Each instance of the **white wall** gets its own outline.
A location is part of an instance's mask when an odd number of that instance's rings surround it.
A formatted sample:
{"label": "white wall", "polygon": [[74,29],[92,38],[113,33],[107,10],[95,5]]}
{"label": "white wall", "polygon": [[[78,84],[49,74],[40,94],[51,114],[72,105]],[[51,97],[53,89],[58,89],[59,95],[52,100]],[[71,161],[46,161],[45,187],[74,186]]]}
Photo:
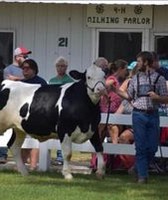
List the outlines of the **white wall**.
{"label": "white wall", "polygon": [[[77,69],[83,72],[92,62],[93,52],[96,52],[91,49],[96,47],[95,41],[92,41],[93,37],[93,33],[96,33],[95,29],[88,28],[86,25],[86,13],[87,5],[54,4],[47,4],[39,3],[35,4],[27,3],[4,3],[0,2],[0,30],[14,30],[16,38],[16,46],[20,45],[20,44],[32,50],[32,53],[31,57],[35,59],[39,65],[40,73],[41,76],[48,80],[55,75],[55,71],[54,62],[57,57],[61,55],[66,57],[69,61],[69,69]],[[167,21],[168,17],[168,6],[154,6],[154,16],[153,29],[150,30],[150,37],[144,42],[147,42],[146,46],[152,49],[153,45],[153,34],[162,32],[168,33],[168,25]],[[58,39],[61,37],[68,37],[68,47],[58,47]],[[91,47],[94,43],[95,47]]]}
{"label": "white wall", "polygon": [[[40,4],[22,3],[0,3],[0,30],[14,30],[16,37],[16,46],[23,45],[33,51],[31,57],[37,61],[39,65],[39,74],[48,80],[55,74],[54,60],[55,61],[57,57],[61,55],[66,57],[69,61],[69,69],[77,69],[82,71],[91,64],[91,29],[87,28],[85,22],[86,6],[82,5]],[[68,37],[68,47],[58,47],[58,37]]]}
{"label": "white wall", "polygon": [[168,16],[168,6],[154,6],[154,25],[153,29],[154,33],[168,33],[168,20],[167,22]]}

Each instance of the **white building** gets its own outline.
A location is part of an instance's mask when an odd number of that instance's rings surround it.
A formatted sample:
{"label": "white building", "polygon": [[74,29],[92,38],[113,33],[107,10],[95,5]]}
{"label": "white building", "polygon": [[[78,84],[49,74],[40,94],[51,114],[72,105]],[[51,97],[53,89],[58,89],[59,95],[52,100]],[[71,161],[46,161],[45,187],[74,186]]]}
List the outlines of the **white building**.
{"label": "white building", "polygon": [[41,76],[48,80],[55,74],[54,60],[59,56],[65,56],[69,62],[69,69],[77,69],[83,72],[93,62],[96,57],[101,56],[105,56],[110,61],[120,58],[126,59],[129,62],[133,61],[138,52],[142,50],[156,50],[163,59],[168,59],[168,1],[138,1],[130,0],[124,1],[118,0],[114,1],[74,1],[67,1],[61,0],[57,1],[43,0],[40,1],[36,0],[0,0],[0,55],[3,56],[6,64],[12,63],[12,53],[14,48],[21,45],[26,47],[33,51],[31,57],[36,60],[39,66]]}

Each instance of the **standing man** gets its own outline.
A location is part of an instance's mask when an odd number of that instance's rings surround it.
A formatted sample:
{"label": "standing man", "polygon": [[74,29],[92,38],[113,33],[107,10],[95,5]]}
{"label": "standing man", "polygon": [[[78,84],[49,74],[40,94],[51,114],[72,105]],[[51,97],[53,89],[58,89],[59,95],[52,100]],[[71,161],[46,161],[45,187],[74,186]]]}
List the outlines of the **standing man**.
{"label": "standing man", "polygon": [[14,51],[13,63],[8,66],[4,69],[4,79],[8,79],[18,81],[18,80],[22,80],[24,78],[21,67],[20,67],[23,62],[27,57],[28,59],[28,54],[29,54],[33,53],[27,49],[23,47],[17,47]]}
{"label": "standing man", "polygon": [[[56,69],[56,76],[52,78],[49,80],[49,84],[64,84],[73,82],[73,79],[70,78],[70,76],[68,76],[66,72],[67,72],[68,63],[66,59],[64,57],[61,57],[57,58],[57,59],[55,63]],[[63,159],[61,150],[57,150],[57,153],[56,164],[61,165],[63,164]]]}
{"label": "standing man", "polygon": [[136,179],[138,183],[147,183],[148,177],[148,169],[149,165],[153,160],[158,148],[159,140],[160,129],[159,120],[159,113],[158,111],[159,105],[155,100],[155,103],[149,95],[152,91],[159,95],[163,97],[168,95],[168,93],[166,85],[166,81],[164,77],[159,75],[153,68],[153,57],[151,53],[146,51],[142,51],[137,56],[137,64],[139,68],[139,72],[133,76],[129,83],[127,91],[125,92],[111,85],[111,89],[124,98],[131,101],[133,106],[132,119],[134,136],[136,152],[136,156],[135,167],[132,172],[136,175]]}
{"label": "standing man", "polygon": [[[13,59],[13,63],[8,66],[5,68],[3,73],[4,79],[7,79],[17,81],[22,80],[24,78],[22,70],[20,66],[22,66],[21,65],[31,52],[27,49],[23,47],[18,47],[14,50]],[[6,147],[1,147],[0,150],[0,164],[5,164],[7,161],[7,154],[8,148]]]}

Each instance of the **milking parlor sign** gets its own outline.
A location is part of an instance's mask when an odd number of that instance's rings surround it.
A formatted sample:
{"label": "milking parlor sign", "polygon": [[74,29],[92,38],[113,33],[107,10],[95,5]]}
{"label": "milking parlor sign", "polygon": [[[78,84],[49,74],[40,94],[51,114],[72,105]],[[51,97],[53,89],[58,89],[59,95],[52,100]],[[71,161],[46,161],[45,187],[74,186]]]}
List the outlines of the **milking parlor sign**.
{"label": "milking parlor sign", "polygon": [[151,28],[152,26],[152,6],[134,5],[135,6],[123,5],[88,5],[87,10],[87,26],[90,27],[112,28]]}

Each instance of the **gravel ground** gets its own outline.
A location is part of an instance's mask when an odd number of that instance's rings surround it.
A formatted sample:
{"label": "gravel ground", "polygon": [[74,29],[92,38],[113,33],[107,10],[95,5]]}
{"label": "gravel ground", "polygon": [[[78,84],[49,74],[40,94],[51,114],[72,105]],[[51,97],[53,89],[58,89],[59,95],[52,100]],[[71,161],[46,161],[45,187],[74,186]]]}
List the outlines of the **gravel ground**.
{"label": "gravel ground", "polygon": [[[89,166],[90,164],[90,154],[80,153],[75,153],[77,154],[73,155],[72,160],[70,163],[70,168],[71,166],[72,173],[90,174],[92,172]],[[0,164],[0,170],[17,170],[16,164],[12,157],[10,157],[12,156],[8,157],[8,162],[5,164]],[[49,170],[50,171],[54,171],[61,172],[62,168],[62,165],[57,165],[55,161],[55,158],[51,158],[51,164]],[[26,165],[29,171],[29,164],[26,164]],[[38,172],[38,169],[37,170]]]}

